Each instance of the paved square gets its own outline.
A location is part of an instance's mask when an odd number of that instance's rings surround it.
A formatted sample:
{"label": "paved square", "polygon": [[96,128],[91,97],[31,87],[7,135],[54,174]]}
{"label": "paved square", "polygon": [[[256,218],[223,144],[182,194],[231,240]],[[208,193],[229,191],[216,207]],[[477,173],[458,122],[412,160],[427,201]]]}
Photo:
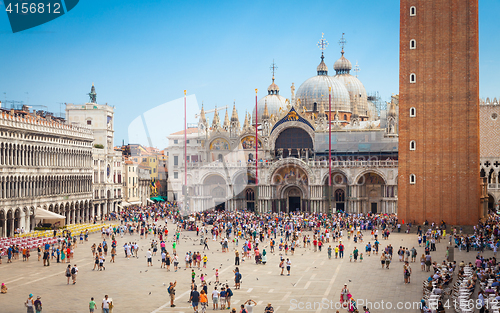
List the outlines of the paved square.
{"label": "paved square", "polygon": [[[0,267],[0,281],[6,283],[9,289],[7,294],[0,294],[0,312],[25,312],[24,303],[30,293],[42,297],[43,312],[88,312],[88,303],[93,296],[100,310],[100,303],[106,293],[111,297],[115,306],[114,312],[193,312],[188,302],[190,286],[191,270],[185,268],[183,257],[187,251],[203,251],[195,232],[183,231],[178,248],[181,269],[177,272],[160,268],[160,254],[153,258],[153,267],[147,267],[146,252],[152,236],[141,240],[138,235],[118,237],[116,263],[109,263],[109,254],[105,263],[106,271],[92,271],[93,263],[91,244],[102,241],[100,234],[90,234],[89,241],[77,246],[75,258],[79,271],[76,285],[67,285],[64,275],[66,264],[51,263],[50,267],[44,267],[42,261],[37,262],[35,252],[27,263],[17,259],[11,264],[6,264],[6,257]],[[403,266],[395,256],[389,270],[381,268],[379,255],[365,256],[362,262],[349,262],[349,253],[356,247],[363,253],[370,238],[369,232],[365,232],[365,242],[359,243],[344,239],[347,255],[342,259],[328,259],[326,243],[322,252],[313,252],[312,248],[298,248],[294,256],[288,255],[292,262],[291,276],[280,276],[279,261],[279,252],[269,253],[268,243],[261,244],[268,252],[268,264],[259,266],[251,259],[241,263],[240,268],[243,277],[240,291],[235,289],[232,304],[239,311],[239,306],[249,298],[258,302],[254,312],[263,312],[267,303],[272,303],[275,311],[336,312],[317,303],[338,303],[342,286],[346,282],[353,297],[374,302],[378,301],[391,302],[394,306],[398,302],[418,302],[422,294],[422,282],[428,274],[420,271],[420,262],[411,264],[413,272],[411,284],[405,285],[403,279]],[[201,273],[208,274],[209,294],[213,291],[215,268],[219,268],[221,282],[227,282],[233,287],[234,245],[229,244],[230,252],[222,254],[220,244],[209,239],[208,263],[207,269],[195,270],[197,284]],[[395,247],[395,253],[400,246],[417,248],[419,258],[424,248],[418,248],[416,234],[392,233],[388,240],[380,240],[381,249],[390,243]],[[140,246],[139,258],[125,259],[122,245],[130,241],[138,241]],[[177,280],[176,307],[170,308],[167,290],[168,282]],[[437,246],[437,251],[432,253],[432,258],[440,263],[445,257],[446,241],[441,241]],[[455,250],[455,261],[471,261],[476,256],[474,252],[466,253]],[[393,307],[393,311],[421,312],[415,309],[399,310]],[[169,234],[175,233],[174,227],[169,221]],[[171,252],[171,234],[166,248]],[[371,312],[386,312],[386,310],[372,308]],[[484,254],[488,258],[493,252],[489,251]],[[211,312],[212,302],[209,298],[209,307]],[[315,302],[317,307],[307,307]],[[360,311],[362,304],[358,302]]]}

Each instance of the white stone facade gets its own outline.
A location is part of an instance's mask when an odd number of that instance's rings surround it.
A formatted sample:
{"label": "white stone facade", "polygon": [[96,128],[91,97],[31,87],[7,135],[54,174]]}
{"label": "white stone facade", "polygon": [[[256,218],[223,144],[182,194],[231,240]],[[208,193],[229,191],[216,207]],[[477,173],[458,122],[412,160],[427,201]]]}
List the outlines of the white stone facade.
{"label": "white stone facade", "polygon": [[[121,151],[115,151],[113,143],[114,139],[114,107],[105,104],[103,105],[92,102],[83,104],[66,104],[66,118],[71,125],[83,125],[92,129],[94,138],[92,151],[93,163],[93,216],[101,218],[107,215],[111,212],[116,212],[120,210],[122,198],[122,174],[123,160]],[[94,98],[90,100],[95,102],[95,92],[94,85],[90,94],[94,93]]]}
{"label": "white stone facade", "polygon": [[12,236],[16,228],[22,228],[27,232],[34,228],[37,209],[42,208],[66,216],[66,224],[88,221],[91,215],[92,199],[92,132],[89,128],[63,124],[48,117],[42,118],[24,111],[18,112],[13,111],[9,113],[2,112],[0,118],[0,236]]}

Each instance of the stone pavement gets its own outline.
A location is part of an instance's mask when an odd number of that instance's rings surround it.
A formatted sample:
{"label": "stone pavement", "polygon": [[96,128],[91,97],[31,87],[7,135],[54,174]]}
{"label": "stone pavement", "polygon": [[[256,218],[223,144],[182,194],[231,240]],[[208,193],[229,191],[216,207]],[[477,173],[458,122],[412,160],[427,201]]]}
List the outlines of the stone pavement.
{"label": "stone pavement", "polygon": [[[177,272],[160,269],[160,254],[153,258],[153,267],[148,268],[145,256],[151,237],[140,240],[138,235],[125,235],[123,239],[118,236],[116,263],[109,263],[109,254],[105,264],[106,271],[92,271],[93,261],[90,245],[101,240],[100,234],[91,234],[88,242],[77,246],[73,263],[77,264],[79,271],[76,285],[67,285],[64,275],[66,264],[51,263],[51,267],[44,267],[42,261],[37,262],[36,252],[27,263],[19,259],[8,265],[4,257],[0,266],[0,282],[5,282],[9,289],[7,294],[0,294],[0,313],[25,312],[24,303],[30,293],[42,296],[43,312],[88,312],[88,303],[93,296],[99,308],[105,293],[112,297],[115,307],[113,312],[193,312],[188,303],[191,269],[185,270],[184,256],[187,251],[203,251],[195,232],[182,232],[178,250],[181,269]],[[276,311],[335,312],[343,284],[347,283],[351,293],[357,299],[365,299],[373,304],[371,312],[421,312],[417,309],[396,308],[397,302],[408,302],[409,306],[419,301],[422,294],[422,282],[428,275],[420,270],[420,262],[411,263],[413,273],[410,285],[405,285],[403,279],[403,266],[396,254],[389,270],[381,268],[379,256],[365,256],[362,263],[349,263],[349,254],[356,245],[360,252],[364,252],[366,243],[371,239],[367,231],[364,243],[356,243],[344,239],[347,255],[342,259],[327,259],[327,243],[322,252],[314,252],[309,248],[298,248],[294,256],[288,255],[292,262],[291,276],[280,276],[279,253],[268,253],[268,265],[257,265],[249,259],[240,265],[242,280],[241,290],[233,290],[232,306],[239,312],[239,305],[251,298],[259,303],[254,312],[262,312],[267,303],[271,302]],[[213,290],[215,267],[219,268],[221,282],[227,282],[233,287],[234,252],[222,253],[219,244],[209,239],[208,264],[205,270],[195,270],[197,278],[201,272],[208,274],[208,279],[212,284],[209,288],[209,295]],[[380,240],[381,249],[390,243],[397,250],[400,246],[417,248],[419,260],[424,248],[419,248],[415,234],[392,233],[389,240]],[[127,241],[140,241],[139,258],[125,259],[122,246]],[[168,283],[177,280],[176,307],[170,308],[167,291]],[[433,259],[441,263],[445,256],[446,242],[442,241],[437,246],[437,252],[432,253]],[[460,252],[455,248],[455,261],[472,261],[477,253]],[[173,225],[169,225],[170,235],[175,231]],[[490,257],[493,252],[487,251],[484,256]],[[166,248],[171,252],[170,239]],[[388,309],[386,302],[391,302],[392,308]],[[362,304],[358,302],[358,309],[362,309]],[[344,308],[339,312],[348,312]]]}

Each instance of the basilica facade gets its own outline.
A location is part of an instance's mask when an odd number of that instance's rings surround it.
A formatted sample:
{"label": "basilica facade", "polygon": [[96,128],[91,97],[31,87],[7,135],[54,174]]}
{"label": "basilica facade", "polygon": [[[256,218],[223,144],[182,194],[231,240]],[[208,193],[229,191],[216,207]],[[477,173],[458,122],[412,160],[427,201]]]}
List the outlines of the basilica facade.
{"label": "basilica facade", "polygon": [[[170,198],[180,201],[188,211],[201,211],[210,209],[239,210],[266,212],[328,212],[332,211],[392,213],[397,212],[398,97],[394,95],[387,109],[379,113],[368,97],[364,86],[356,76],[351,75],[352,64],[345,56],[342,48],[341,57],[334,64],[335,75],[330,75],[322,53],[315,75],[301,84],[295,94],[295,87],[292,83],[290,100],[283,97],[273,75],[272,82],[267,89],[267,95],[258,101],[252,114],[245,114],[242,126],[235,105],[230,116],[227,110],[222,121],[216,109],[211,124],[202,106],[197,128],[188,128],[185,143],[183,130],[169,136],[169,164]],[[184,144],[189,154],[184,155]]]}

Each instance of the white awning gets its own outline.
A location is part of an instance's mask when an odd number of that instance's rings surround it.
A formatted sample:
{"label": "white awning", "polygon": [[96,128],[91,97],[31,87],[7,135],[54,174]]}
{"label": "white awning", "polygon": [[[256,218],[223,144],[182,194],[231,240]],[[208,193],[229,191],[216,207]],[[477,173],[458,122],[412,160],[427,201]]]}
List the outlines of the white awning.
{"label": "white awning", "polygon": [[155,202],[150,199],[148,197],[146,200],[150,202],[150,203],[154,203]]}
{"label": "white awning", "polygon": [[64,225],[66,220],[66,217],[62,215],[40,208],[35,209],[35,219],[38,220],[43,220],[49,222],[49,221],[52,223],[56,221],[61,221],[62,225]]}
{"label": "white awning", "polygon": [[140,201],[130,202],[122,201],[121,204],[124,208],[125,207],[133,205],[140,205],[141,203]]}

